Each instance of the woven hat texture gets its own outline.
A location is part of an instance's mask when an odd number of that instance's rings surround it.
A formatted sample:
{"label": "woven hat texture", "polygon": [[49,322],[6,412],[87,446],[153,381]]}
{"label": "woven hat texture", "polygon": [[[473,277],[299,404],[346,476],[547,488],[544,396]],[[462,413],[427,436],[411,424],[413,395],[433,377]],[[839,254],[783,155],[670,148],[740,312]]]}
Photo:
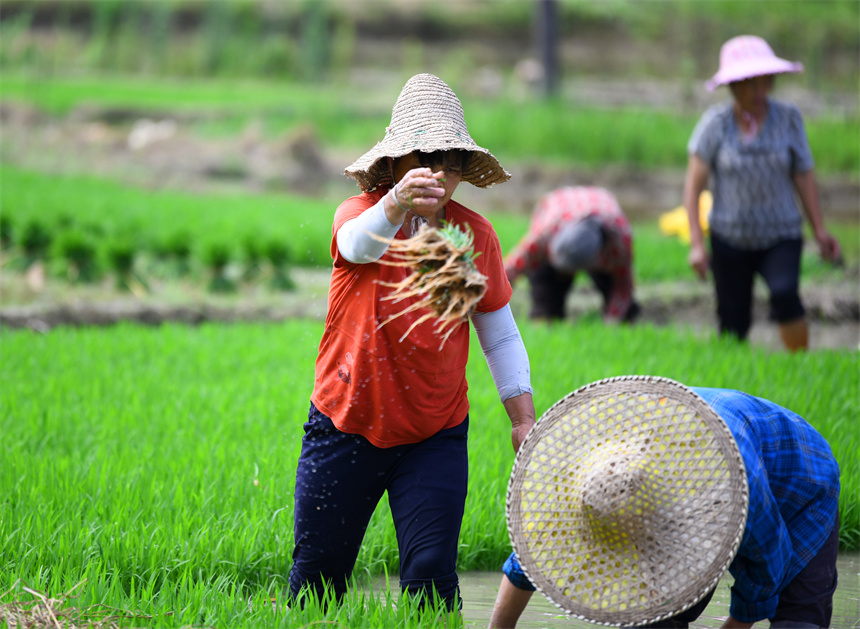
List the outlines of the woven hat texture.
{"label": "woven hat texture", "polygon": [[659,621],[691,607],[714,588],[736,554],[745,527],[748,504],[748,484],[739,449],[726,424],[696,392],[670,379],[645,376],[625,376],[598,381],[567,395],[548,410],[529,433],[517,455],[507,493],[507,521],[512,543],[521,566],[537,589],[570,616],[608,626],[631,626]]}
{"label": "woven hat texture", "polygon": [[803,65],[799,62],[793,62],[777,57],[764,39],[756,36],[743,35],[731,39],[724,43],[720,52],[720,66],[718,71],[706,84],[707,89],[711,91],[721,85],[758,76],[786,73],[798,73],[803,71]]}
{"label": "woven hat texture", "polygon": [[392,184],[390,169],[385,158],[401,157],[415,151],[432,152],[441,150],[460,149],[471,151],[472,155],[462,175],[462,179],[478,187],[486,187],[506,181],[511,177],[488,150],[477,145],[468,132],[461,103],[456,95],[446,83],[432,74],[418,74],[408,80],[393,107],[391,120],[383,139],[370,150],[345,169],[345,174],[355,179],[363,191],[370,191],[381,185]]}

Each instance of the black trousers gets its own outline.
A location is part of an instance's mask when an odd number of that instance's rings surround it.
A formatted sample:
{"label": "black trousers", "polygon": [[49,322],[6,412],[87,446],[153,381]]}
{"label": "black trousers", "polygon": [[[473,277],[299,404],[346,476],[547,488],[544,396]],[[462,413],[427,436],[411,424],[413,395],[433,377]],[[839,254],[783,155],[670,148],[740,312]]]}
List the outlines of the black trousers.
{"label": "black trousers", "polygon": [[[772,629],[784,628],[809,629],[830,627],[833,608],[833,595],[837,586],[837,571],[836,567],[839,539],[839,516],[825,544],[817,554],[779,594],[778,606],[774,616],[769,619]],[[643,626],[648,628],[673,629],[685,629],[702,614],[713,596],[714,589],[706,597],[687,610],[673,617],[656,623]]]}
{"label": "black trousers", "polygon": [[742,340],[746,339],[752,322],[754,277],[758,274],[765,280],[770,293],[770,318],[780,323],[794,321],[804,316],[805,311],[800,298],[799,287],[802,239],[783,241],[767,249],[759,250],[743,250],[733,247],[712,233],[711,238],[711,267],[715,284],[719,329],[721,334],[731,334]]}
{"label": "black trousers", "polygon": [[[535,319],[564,319],[566,315],[565,308],[567,297],[574,285],[575,275],[558,271],[552,266],[547,264],[536,269],[528,274],[530,286],[531,306],[529,317]],[[588,275],[603,298],[604,311],[608,303],[613,285],[613,280],[610,274],[599,271],[589,271]],[[639,313],[640,307],[634,301],[623,319],[626,323],[633,321]]]}

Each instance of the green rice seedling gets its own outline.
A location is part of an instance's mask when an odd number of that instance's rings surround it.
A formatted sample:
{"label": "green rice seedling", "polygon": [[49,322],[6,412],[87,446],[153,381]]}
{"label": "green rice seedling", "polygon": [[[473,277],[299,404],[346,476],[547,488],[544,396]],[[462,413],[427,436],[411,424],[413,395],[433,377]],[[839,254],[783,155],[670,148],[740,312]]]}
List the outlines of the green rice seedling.
{"label": "green rice seedling", "polygon": [[158,246],[157,252],[167,259],[171,264],[172,269],[176,276],[181,277],[187,275],[191,268],[190,260],[193,240],[191,234],[186,231],[175,231],[167,237],[161,246]]}
{"label": "green rice seedling", "polygon": [[91,236],[79,228],[59,234],[56,244],[58,256],[67,262],[67,277],[73,282],[92,282],[98,277],[97,248]]}
{"label": "green rice seedling", "polygon": [[309,626],[316,623],[324,622],[346,627],[374,629],[380,627],[394,627],[421,628],[430,626],[449,627],[454,628],[464,626],[459,611],[450,612],[445,609],[444,604],[435,592],[430,595],[426,603],[417,597],[391,593],[390,586],[379,592],[370,592],[360,586],[354,579],[344,601],[337,606],[332,595],[327,593],[321,599],[308,592],[306,605],[300,609],[294,608],[290,610],[290,620],[293,626]]}
{"label": "green rice seedling", "polygon": [[44,259],[52,242],[53,238],[52,234],[42,220],[33,217],[26,222],[22,231],[20,241],[20,246],[25,258],[28,263],[41,259]]}
{"label": "green rice seedling", "polygon": [[272,239],[266,244],[265,251],[265,256],[269,261],[271,269],[271,276],[269,282],[269,287],[277,291],[290,291],[296,288],[295,281],[289,276],[289,263],[291,259],[291,251],[289,245],[284,241],[280,239]]}
{"label": "green rice seedling", "polygon": [[[312,125],[324,143],[359,152],[376,142],[390,117],[390,102],[381,103],[378,91],[343,98],[338,85],[309,82],[290,82],[290,109],[283,111],[283,87],[280,83],[232,78],[184,81],[181,90],[176,90],[175,79],[162,77],[74,75],[66,77],[52,76],[50,81],[35,81],[26,73],[4,73],[4,99],[27,102],[54,113],[67,113],[83,102],[162,111],[206,111],[219,115],[205,117],[194,128],[202,135],[236,135],[253,119],[262,119],[269,133],[288,133],[301,125]],[[507,97],[489,101],[469,98],[465,89],[462,103],[469,114],[470,132],[491,147],[503,161],[548,160],[557,164],[575,164],[592,167],[623,164],[646,168],[684,168],[687,159],[685,146],[701,112],[687,113],[639,107],[620,107],[609,110],[572,104],[561,99],[523,103]],[[806,120],[808,136],[819,174],[842,173],[853,176],[860,161],[860,145],[843,139],[860,133],[860,120],[855,116],[824,115]],[[519,125],[505,124],[512,119],[518,119]]]}
{"label": "green rice seedling", "polygon": [[229,293],[237,291],[235,283],[227,274],[227,268],[231,260],[232,251],[229,245],[222,242],[211,242],[206,245],[203,252],[203,258],[210,270],[211,276],[209,284],[209,291],[219,293]]}
{"label": "green rice seedling", "polygon": [[14,239],[14,235],[13,222],[8,213],[4,212],[0,214],[0,247],[7,249],[12,246]]}
{"label": "green rice seedling", "polygon": [[110,64],[111,42],[111,34],[120,16],[121,3],[110,0],[92,4],[93,13],[92,18],[92,34],[82,55],[82,60],[93,67],[99,69],[105,69]]}
{"label": "green rice seedling", "polygon": [[[530,6],[515,2],[498,3],[489,9],[481,3],[461,6],[452,11],[440,11],[435,7],[409,7],[408,16],[396,2],[374,2],[375,11],[353,10],[338,3],[268,5],[264,2],[225,3],[217,12],[207,5],[194,2],[123,3],[118,8],[109,0],[81,3],[94,16],[85,23],[95,43],[83,38],[61,47],[55,39],[67,38],[71,26],[67,12],[58,11],[52,21],[39,25],[57,32],[48,42],[28,34],[33,9],[14,7],[3,24],[4,60],[11,67],[41,67],[49,57],[59,69],[118,71],[136,69],[175,76],[262,74],[269,68],[261,62],[260,43],[276,39],[271,33],[291,32],[298,24],[300,34],[295,45],[303,54],[281,59],[278,75],[297,76],[311,69],[320,74],[338,65],[337,45],[344,35],[339,28],[334,34],[327,32],[331,24],[358,20],[370,29],[381,28],[391,16],[430,25],[434,31],[457,37],[469,32],[524,34],[533,17]],[[856,35],[846,25],[857,24],[857,11],[855,2],[829,2],[826,10],[817,3],[803,3],[786,12],[728,2],[710,2],[699,11],[689,11],[683,3],[666,3],[644,9],[634,2],[573,2],[559,2],[559,23],[563,29],[575,23],[587,27],[624,29],[641,41],[663,38],[684,57],[699,49],[686,38],[670,34],[694,30],[697,18],[712,24],[712,41],[721,41],[746,27],[754,27],[769,40],[774,37],[777,50],[786,44],[808,50],[808,68],[826,77],[835,73],[822,65],[821,42],[838,49],[856,42]],[[451,52],[455,60],[474,57],[476,49],[461,45]],[[418,62],[415,53],[405,55],[410,67]],[[419,39],[407,43],[408,50],[423,46]],[[451,73],[459,71],[452,60],[444,66]],[[138,34],[127,32],[136,25]],[[104,3],[112,10],[99,9]]]}
{"label": "green rice seedling", "polygon": [[682,243],[675,237],[668,237],[660,232],[657,220],[651,219],[647,221],[631,219],[633,230],[633,270],[636,281],[641,282],[661,282],[674,281],[680,279],[693,279],[694,275],[687,261],[689,246]]}
{"label": "green rice seedling", "polygon": [[244,256],[244,270],[242,276],[243,281],[253,281],[260,275],[262,262],[264,257],[262,245],[259,238],[253,234],[246,234],[242,240],[241,246]]}
{"label": "green rice seedling", "polygon": [[[107,239],[133,234],[143,261],[155,257],[155,264],[147,265],[147,275],[171,279],[186,276],[202,263],[194,254],[202,249],[194,245],[214,234],[267,234],[266,238],[285,242],[290,251],[289,263],[301,266],[329,266],[330,259],[331,220],[336,206],[330,201],[283,194],[252,195],[190,195],[168,191],[155,192],[98,178],[48,175],[3,166],[3,186],[0,195],[4,207],[15,206],[15,222],[23,227],[16,230],[18,245],[23,250],[23,236],[31,229],[31,257],[49,246],[51,234],[74,229],[76,225],[101,225],[100,230]],[[634,272],[637,283],[670,281],[694,278],[687,262],[688,248],[676,238],[661,234],[655,218],[634,218]],[[851,276],[860,255],[860,239],[856,220],[831,225],[838,235],[845,253],[845,268],[836,268],[822,263],[811,249],[803,260],[804,277],[841,280]],[[499,237],[503,252],[509,252],[528,229],[529,216],[493,207],[488,214]],[[72,219],[67,209],[74,201],[77,219]]]}
{"label": "green rice seedling", "polygon": [[133,292],[140,295],[147,290],[146,282],[134,272],[135,262],[137,252],[134,243],[124,239],[117,239],[110,242],[107,246],[107,258],[110,266],[115,275],[115,285],[120,290]]}
{"label": "green rice seedling", "polygon": [[[292,491],[322,323],[288,320],[280,324],[141,327],[127,324],[101,329],[58,328],[46,335],[0,329],[0,460],[0,592],[25,595],[17,581],[55,598],[82,582],[74,604],[85,609],[99,604],[153,618],[151,626],[247,626],[272,621],[292,626],[311,619],[277,605],[283,601],[292,547]],[[855,551],[860,537],[860,445],[850,429],[860,412],[860,358],[855,351],[812,351],[802,355],[771,352],[679,330],[641,325],[613,329],[598,323],[538,325],[523,321],[520,325],[529,354],[538,415],[575,388],[604,377],[636,373],[669,377],[691,385],[737,388],[775,401],[803,415],[829,440],[842,470],[842,549]],[[497,570],[511,549],[504,522],[504,496],[514,458],[508,421],[475,337],[467,370],[470,402],[470,482],[460,544],[459,570]],[[354,573],[359,583],[398,569],[396,535],[384,499],[370,522]],[[398,623],[402,603],[388,605],[354,592],[359,598],[325,618],[350,626],[363,626],[367,615],[380,627]]]}

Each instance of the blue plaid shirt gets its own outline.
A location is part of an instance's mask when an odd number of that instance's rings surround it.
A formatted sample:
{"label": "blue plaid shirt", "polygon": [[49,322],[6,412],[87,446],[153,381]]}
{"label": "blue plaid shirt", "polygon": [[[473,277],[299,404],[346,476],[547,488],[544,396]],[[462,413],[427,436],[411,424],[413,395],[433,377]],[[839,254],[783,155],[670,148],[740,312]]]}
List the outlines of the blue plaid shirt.
{"label": "blue plaid shirt", "polygon": [[831,532],[836,520],[840,486],[838,465],[827,442],[812,426],[796,414],[769,401],[736,391],[693,387],[727,423],[738,445],[745,464],[749,485],[749,513],[744,534],[737,554],[729,569],[735,580],[732,590],[730,613],[737,620],[750,622],[772,617],[777,608],[779,594],[819,551]]}
{"label": "blue plaid shirt", "polygon": [[[735,580],[732,590],[730,613],[737,621],[752,622],[775,615],[780,591],[787,586],[818,552],[826,541],[836,521],[840,485],[838,465],[827,442],[812,426],[795,413],[766,400],[733,390],[692,387],[724,420],[735,438],[746,467],[749,485],[749,514],[740,547],[729,569]],[[516,587],[527,590],[534,590],[512,552],[502,571]]]}

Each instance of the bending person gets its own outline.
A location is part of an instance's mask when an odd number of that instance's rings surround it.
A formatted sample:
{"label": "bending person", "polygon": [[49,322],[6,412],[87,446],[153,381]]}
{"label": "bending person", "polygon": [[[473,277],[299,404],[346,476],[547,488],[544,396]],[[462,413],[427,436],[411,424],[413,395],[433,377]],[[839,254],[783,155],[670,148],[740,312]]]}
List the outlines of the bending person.
{"label": "bending person", "polygon": [[639,313],[639,307],[634,298],[632,263],[632,228],[614,196],[605,189],[596,187],[565,187],[553,191],[541,198],[532,215],[529,231],[505,260],[505,271],[512,284],[523,273],[529,278],[531,294],[530,317],[534,319],[564,319],[567,296],[573,287],[576,275],[581,271],[587,273],[603,299],[602,316],[606,323],[633,322]]}
{"label": "bending person", "polygon": [[[728,617],[722,628],[751,628],[755,622],[769,618],[772,628],[814,629],[830,627],[833,596],[837,583],[836,565],[839,540],[838,504],[840,488],[840,471],[829,444],[808,422],[793,412],[767,400],[734,390],[692,387],[688,389],[701,398],[724,423],[736,443],[744,466],[748,491],[747,515],[739,545],[728,569],[734,579]],[[503,576],[489,626],[495,629],[513,629],[535,590],[513,553],[503,566]],[[698,539],[703,548],[716,549],[725,539],[702,539],[702,520],[708,516],[696,510],[702,505],[690,502],[689,509],[695,522],[687,522],[681,539],[661,540],[667,548],[681,548],[695,554],[697,550],[689,540]],[[599,520],[605,531],[618,524],[622,531],[678,527],[676,512],[664,519],[642,507],[630,521]],[[686,628],[704,612],[715,590],[711,589],[701,598],[683,611],[646,627]],[[661,579],[655,558],[647,557],[649,545],[629,542],[631,555],[637,556],[654,571],[626,564],[637,578],[646,573]],[[675,604],[692,575],[683,580],[645,584],[661,592],[666,605]],[[604,543],[622,555],[626,541],[613,545],[595,534],[593,540],[575,542],[591,550],[597,562],[603,557],[599,544]],[[634,434],[650,421],[644,414],[606,420],[623,423],[623,434]],[[602,460],[617,478],[638,478],[621,458],[616,462]],[[666,470],[646,456],[643,460],[634,459],[633,468],[646,469],[651,476]],[[587,450],[614,442],[606,425],[594,438],[596,443],[580,446]],[[567,509],[588,493],[584,487],[575,487],[565,496]],[[666,496],[683,508],[685,496],[694,496],[694,491]],[[678,469],[668,471],[663,487],[669,487]],[[728,513],[728,494],[721,500],[720,511]],[[585,587],[589,577],[583,576],[577,584]],[[672,457],[690,456],[682,452],[673,452]],[[630,492],[639,496],[634,480]],[[618,500],[623,506],[629,507],[626,497]],[[710,583],[705,576],[696,575],[704,584]],[[722,575],[718,572],[710,575],[713,581]],[[577,478],[591,478],[583,471]],[[665,443],[667,433],[658,431]],[[611,506],[602,513],[613,513]]]}

